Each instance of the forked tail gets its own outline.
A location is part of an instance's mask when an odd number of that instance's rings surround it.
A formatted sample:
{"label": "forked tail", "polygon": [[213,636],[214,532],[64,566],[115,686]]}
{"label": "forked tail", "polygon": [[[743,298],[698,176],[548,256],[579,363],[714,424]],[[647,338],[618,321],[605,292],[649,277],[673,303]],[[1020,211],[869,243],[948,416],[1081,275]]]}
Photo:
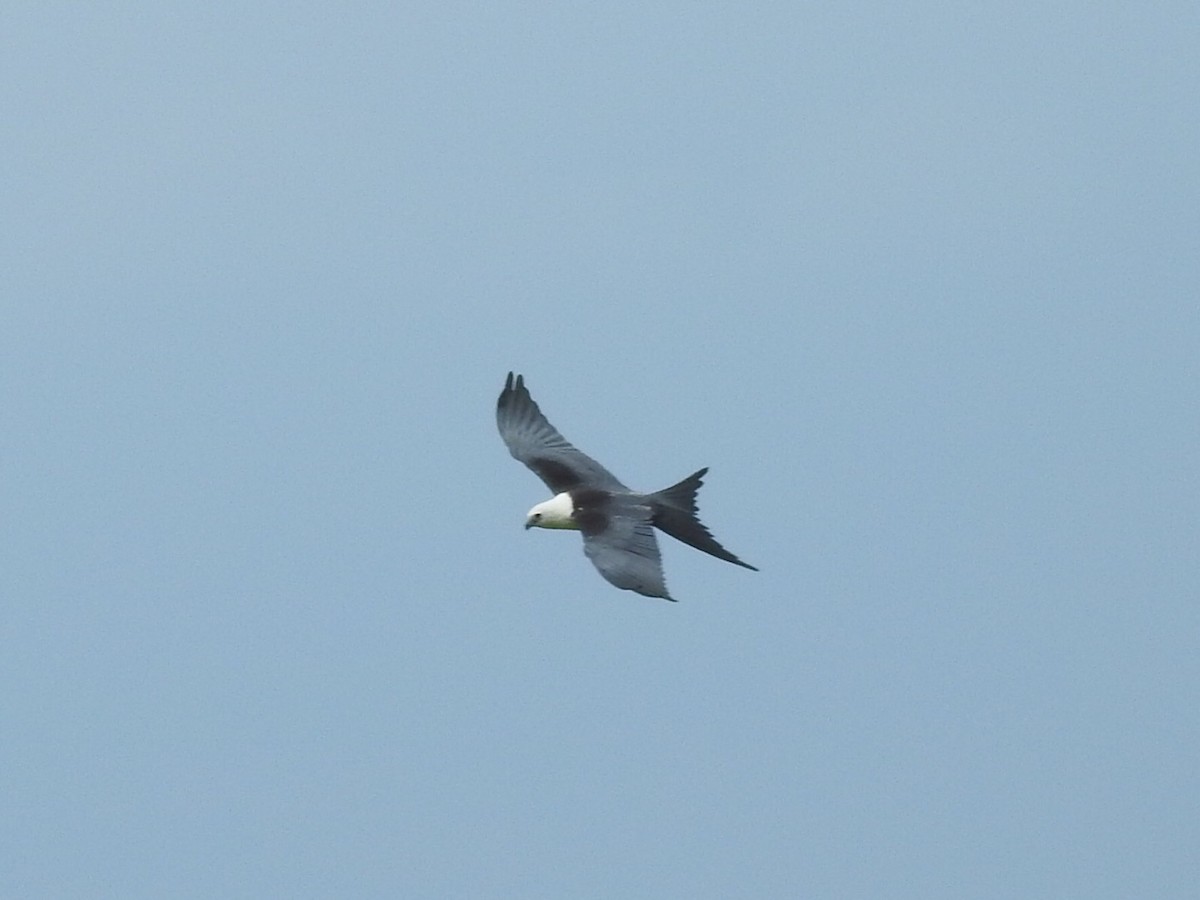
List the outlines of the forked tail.
{"label": "forked tail", "polygon": [[672,486],[649,495],[654,511],[653,524],[667,534],[682,542],[722,560],[756,571],[756,567],[746,563],[725,549],[699,520],[696,497],[704,476],[708,471],[707,466]]}

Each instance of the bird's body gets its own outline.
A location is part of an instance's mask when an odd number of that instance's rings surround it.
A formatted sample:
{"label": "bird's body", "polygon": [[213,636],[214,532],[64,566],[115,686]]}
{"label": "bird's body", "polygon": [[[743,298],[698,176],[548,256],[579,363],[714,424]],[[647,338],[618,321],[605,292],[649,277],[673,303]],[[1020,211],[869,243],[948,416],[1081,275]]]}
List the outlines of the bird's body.
{"label": "bird's body", "polygon": [[523,378],[510,372],[497,404],[497,422],[501,435],[513,456],[537,474],[556,495],[530,509],[525,526],[582,531],[585,552],[604,578],[616,586],[649,596],[673,600],[667,592],[654,527],[719,559],[756,571],[720,545],[698,519],[695,496],[708,469],[702,469],[672,487],[648,495],[631,491],[605,468],[570,444],[545,418],[525,387]]}

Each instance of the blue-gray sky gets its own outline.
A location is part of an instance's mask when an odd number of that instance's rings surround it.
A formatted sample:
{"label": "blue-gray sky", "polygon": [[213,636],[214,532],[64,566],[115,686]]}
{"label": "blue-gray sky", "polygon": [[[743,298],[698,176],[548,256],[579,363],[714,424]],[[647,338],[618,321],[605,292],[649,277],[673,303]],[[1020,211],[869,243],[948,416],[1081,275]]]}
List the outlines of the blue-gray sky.
{"label": "blue-gray sky", "polygon": [[[0,785],[6,897],[1189,897],[1200,879],[1198,454],[1200,326],[1200,20],[1194,3],[632,4],[456,3],[14,3],[0,28],[0,193]],[[586,562],[577,535],[521,530],[544,487],[504,451],[492,415],[507,370],[522,371],[552,423],[632,486],[656,490],[708,464],[701,514],[722,542],[763,571],[747,572],[663,539],[673,605],[613,589]]]}

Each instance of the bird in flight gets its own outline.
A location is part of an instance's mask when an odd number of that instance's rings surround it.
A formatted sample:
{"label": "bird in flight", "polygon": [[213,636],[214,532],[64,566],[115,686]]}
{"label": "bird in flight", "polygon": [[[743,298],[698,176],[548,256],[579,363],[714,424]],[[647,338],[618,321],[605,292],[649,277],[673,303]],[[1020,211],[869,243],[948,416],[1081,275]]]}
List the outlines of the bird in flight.
{"label": "bird in flight", "polygon": [[509,373],[497,404],[498,429],[512,456],[529,467],[555,495],[530,509],[524,526],[582,531],[585,553],[603,577],[615,586],[649,596],[673,601],[667,590],[654,528],[719,559],[757,571],[720,545],[697,517],[696,494],[708,469],[703,468],[671,487],[647,495],[630,490],[604,467],[574,447],[548,422],[525,386],[523,376]]}

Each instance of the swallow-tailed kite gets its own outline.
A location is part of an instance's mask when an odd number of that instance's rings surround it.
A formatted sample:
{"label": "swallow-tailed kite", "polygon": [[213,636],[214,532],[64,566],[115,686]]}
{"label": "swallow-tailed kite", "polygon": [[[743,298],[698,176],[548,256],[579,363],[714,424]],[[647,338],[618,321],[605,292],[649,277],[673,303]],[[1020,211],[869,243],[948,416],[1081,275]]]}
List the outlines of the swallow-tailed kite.
{"label": "swallow-tailed kite", "polygon": [[757,571],[721,546],[697,517],[696,494],[708,469],[704,468],[673,486],[651,494],[634,493],[605,468],[573,446],[547,421],[525,386],[522,376],[509,373],[497,405],[497,423],[501,435],[512,455],[532,470],[556,495],[529,510],[525,527],[581,530],[585,553],[603,577],[616,586],[648,596],[674,600],[667,592],[654,527],[714,557]]}

